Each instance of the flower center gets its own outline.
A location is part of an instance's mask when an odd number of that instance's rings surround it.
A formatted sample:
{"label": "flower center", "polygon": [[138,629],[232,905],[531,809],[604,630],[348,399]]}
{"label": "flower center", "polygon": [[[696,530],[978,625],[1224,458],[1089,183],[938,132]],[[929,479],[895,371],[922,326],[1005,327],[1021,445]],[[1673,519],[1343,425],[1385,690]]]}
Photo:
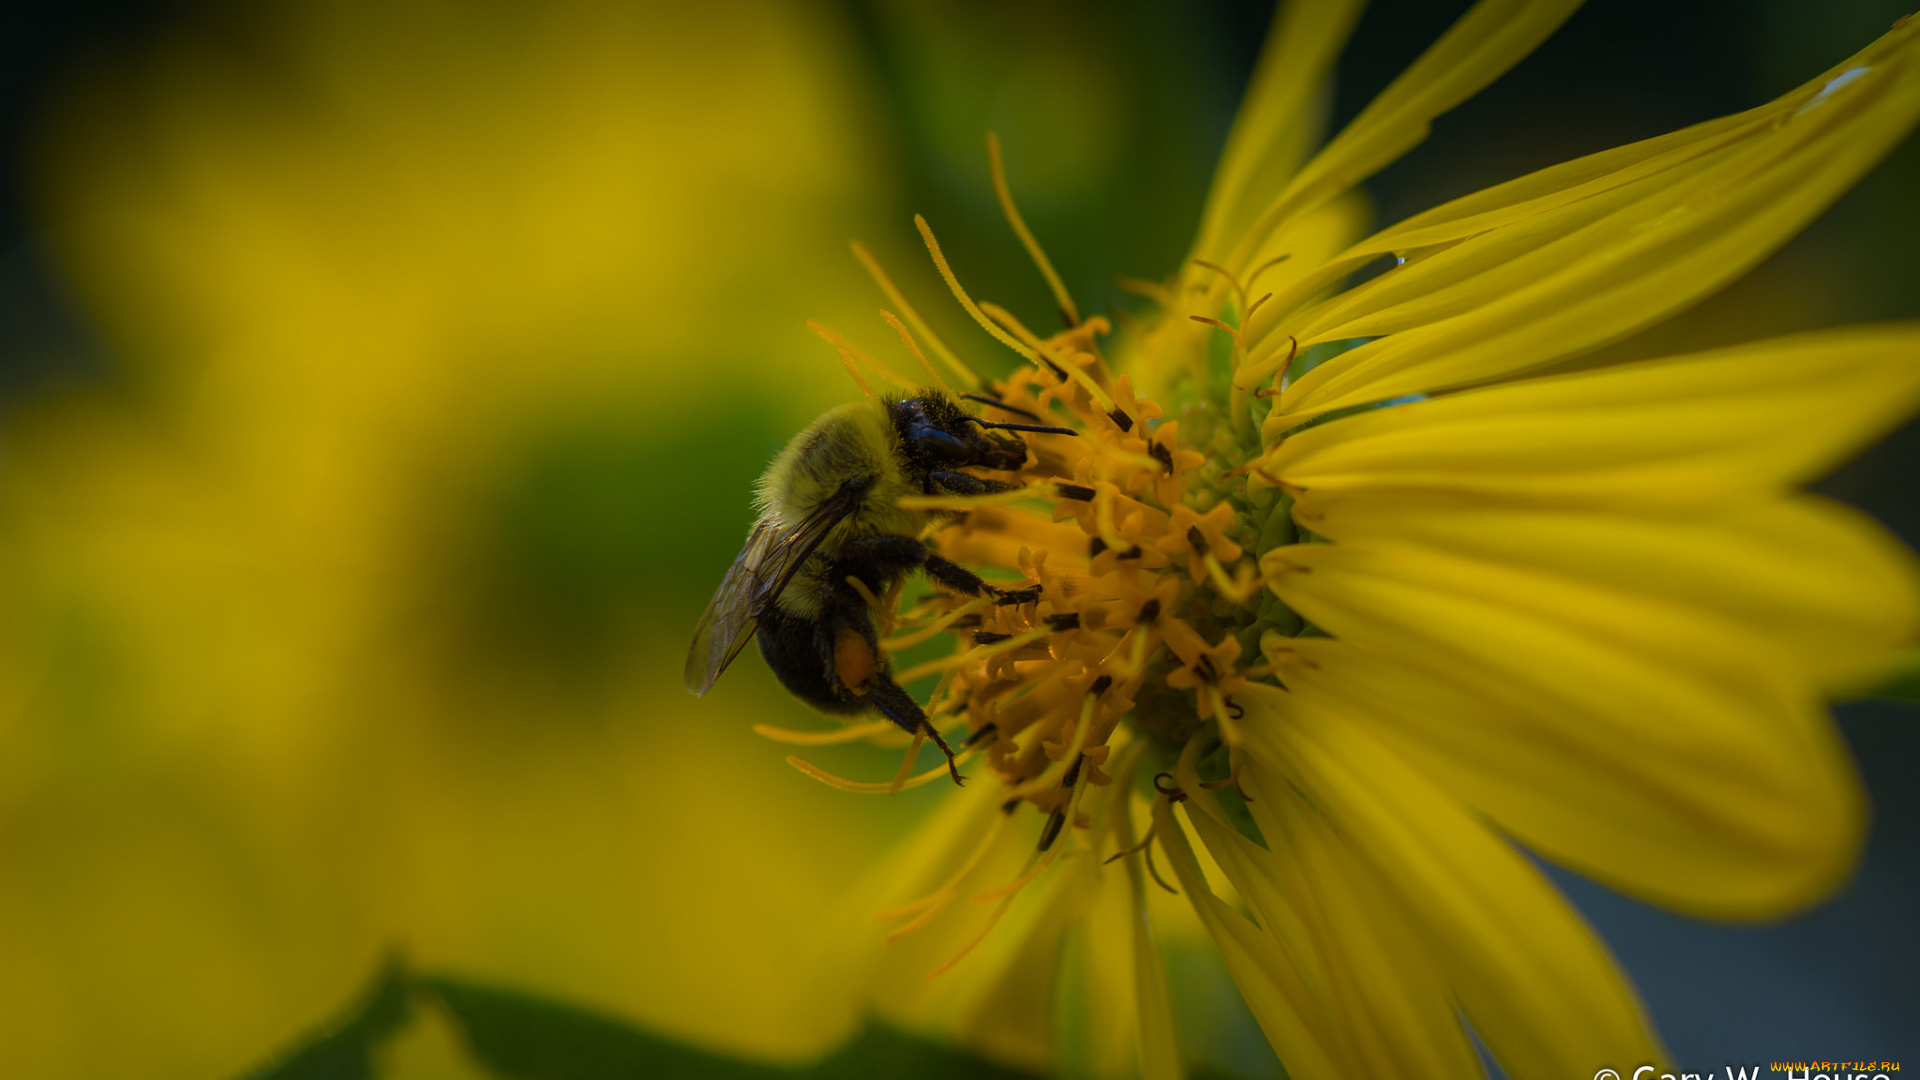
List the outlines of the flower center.
{"label": "flower center", "polygon": [[[939,594],[907,616],[907,622],[950,630],[958,638],[954,655],[900,674],[902,680],[942,671],[929,711],[935,718],[963,717],[973,735],[968,744],[1010,788],[1009,804],[1026,801],[1050,815],[1041,835],[1043,848],[1070,822],[1077,787],[1109,783],[1104,767],[1113,748],[1142,736],[1165,754],[1214,729],[1229,747],[1238,744],[1236,690],[1265,671],[1256,665],[1264,631],[1294,632],[1299,620],[1270,593],[1257,569],[1260,552],[1294,539],[1285,496],[1269,487],[1250,488],[1244,464],[1258,456],[1227,419],[1226,403],[1195,393],[1168,417],[1158,402],[1136,396],[1129,376],[1110,377],[1098,341],[1109,325],[1097,317],[1034,345],[1047,362],[994,383],[987,409],[1073,427],[1079,435],[1029,435],[1030,464],[1009,478],[1016,490],[988,497],[929,498],[926,505],[962,515],[934,538],[942,554],[967,566],[1003,568],[1041,586],[1037,600],[1013,607]],[[1094,396],[1095,387],[1110,387],[1111,404]],[[901,640],[924,640],[911,628]]]}

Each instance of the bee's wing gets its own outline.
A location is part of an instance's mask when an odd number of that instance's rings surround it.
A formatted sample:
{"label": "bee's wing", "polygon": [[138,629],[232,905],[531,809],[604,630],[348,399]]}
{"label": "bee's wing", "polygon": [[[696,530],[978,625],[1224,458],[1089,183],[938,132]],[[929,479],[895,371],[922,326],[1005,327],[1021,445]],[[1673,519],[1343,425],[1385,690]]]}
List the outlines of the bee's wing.
{"label": "bee's wing", "polygon": [[765,521],[758,523],[739,557],[735,560],[698,623],[683,674],[688,691],[703,696],[753,636],[760,613],[772,604],[834,526],[858,508],[860,491],[845,485],[797,526],[784,531]]}
{"label": "bee's wing", "polygon": [[697,624],[683,674],[686,688],[695,695],[703,695],[750,640],[757,625],[757,595],[761,592],[758,569],[765,565],[769,552],[779,546],[780,532],[766,521],[757,523],[743,550],[733,563]]}

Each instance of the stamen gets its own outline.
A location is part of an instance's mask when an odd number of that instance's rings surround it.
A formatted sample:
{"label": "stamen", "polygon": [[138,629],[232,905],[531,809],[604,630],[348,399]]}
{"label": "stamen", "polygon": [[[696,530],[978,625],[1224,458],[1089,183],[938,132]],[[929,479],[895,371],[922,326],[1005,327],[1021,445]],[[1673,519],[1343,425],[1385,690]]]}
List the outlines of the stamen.
{"label": "stamen", "polygon": [[845,582],[857,592],[869,608],[877,616],[882,616],[888,613],[882,602],[857,575],[846,575]]}
{"label": "stamen", "polygon": [[1132,337],[1140,338],[1145,336],[1145,326],[1139,319],[1109,298],[1104,298],[1104,306],[1113,319],[1120,331]]}
{"label": "stamen", "polygon": [[[1047,366],[1053,359],[1025,346],[1004,329],[988,318],[961,286],[924,217],[916,214],[915,222],[941,275],[957,299],[981,327],[1003,344],[1038,366]],[[1112,409],[1114,405],[1109,395],[1075,365],[1063,365],[1067,376],[1081,383],[1100,405],[1102,409]]]}
{"label": "stamen", "polygon": [[881,649],[891,652],[902,650],[921,643],[943,632],[956,622],[967,615],[992,605],[992,597],[980,597],[966,603],[910,634],[891,637],[881,643]]}
{"label": "stamen", "polygon": [[838,730],[815,732],[786,729],[766,724],[754,724],[752,730],[756,733],[773,741],[792,745],[813,746],[837,745],[899,730],[890,720],[878,720],[873,722],[845,727]]}
{"label": "stamen", "polygon": [[1287,356],[1280,366],[1280,375],[1278,387],[1263,388],[1255,391],[1255,396],[1263,399],[1272,397],[1284,392],[1291,378],[1291,367],[1299,348],[1297,337],[1289,335],[1288,339],[1290,346]]}
{"label": "stamen", "polygon": [[876,914],[880,921],[890,921],[919,912],[918,916],[886,936],[884,943],[890,945],[923,926],[947,907],[959,894],[959,885],[977,866],[995,842],[1010,818],[1006,815],[995,815],[992,824],[968,858],[937,890],[922,899]]}
{"label": "stamen", "polygon": [[[789,755],[786,761],[801,772],[831,787],[854,793],[867,794],[892,794],[899,790],[913,789],[949,775],[949,770],[946,764],[912,777],[896,788],[893,781],[875,783],[852,781],[832,774],[795,755]],[[964,751],[956,755],[954,765],[963,764],[972,757],[972,751]]]}
{"label": "stamen", "polygon": [[847,348],[841,347],[837,351],[844,368],[860,389],[868,401],[875,402],[880,401],[871,386],[860,372]]}
{"label": "stamen", "polygon": [[1172,294],[1160,283],[1127,276],[1120,276],[1115,279],[1115,285],[1123,291],[1152,300],[1164,307],[1171,306]]}
{"label": "stamen", "polygon": [[[984,902],[998,898],[1010,900],[1061,857],[1067,845],[1056,848],[1042,848],[1036,851],[1035,859],[1019,877],[1001,887],[974,895],[971,899],[975,902]],[[1088,786],[1083,784],[1074,788],[1072,796],[1062,811],[1062,821],[1072,821],[1077,816],[1079,803]]]}
{"label": "stamen", "polygon": [[[1283,253],[1263,263],[1257,267],[1249,274],[1245,283],[1246,288],[1250,291],[1264,273],[1291,258],[1291,253]],[[1250,316],[1252,308],[1247,312]]]}
{"label": "stamen", "polygon": [[904,685],[931,674],[1014,651],[1049,635],[1050,631],[1043,629],[1020,634],[1001,642],[992,645],[975,647],[964,652],[924,663],[895,675],[896,681]]}
{"label": "stamen", "polygon": [[1030,499],[1050,499],[1058,496],[1058,485],[1046,483],[1038,483],[1008,490],[977,495],[903,495],[896,500],[896,505],[904,509],[921,509],[965,511],[982,506],[999,505]]}
{"label": "stamen", "polygon": [[955,955],[928,974],[927,979],[934,979],[950,970],[974,950],[997,926],[1011,906],[1014,896],[1010,895],[1002,900],[979,933],[964,946]]}
{"label": "stamen", "polygon": [[1037,413],[1025,409],[1010,405],[998,399],[981,394],[973,393],[966,393],[959,396],[972,400],[1018,415],[1024,416],[1038,423],[1044,418]]}
{"label": "stamen", "polygon": [[996,134],[988,132],[987,141],[992,179],[998,200],[1009,223],[1047,282],[1069,327],[1079,326],[1080,321],[1078,311],[1059,276],[1017,210],[1005,174],[1000,144]]}
{"label": "stamen", "polygon": [[[1244,563],[1236,567],[1236,580],[1229,578],[1219,560],[1210,553],[1203,556],[1203,561],[1217,590],[1222,596],[1236,604],[1245,605],[1267,583],[1267,577],[1258,574]],[[1239,573],[1244,567],[1244,577]]]}
{"label": "stamen", "polygon": [[1149,846],[1144,853],[1144,860],[1149,874],[1157,885],[1170,894],[1179,895],[1179,890],[1170,885],[1161,877],[1153,860],[1152,850]]}
{"label": "stamen", "polygon": [[913,764],[926,741],[926,732],[923,725],[923,730],[916,731],[888,792],[897,795],[909,778]]}
{"label": "stamen", "polygon": [[1194,264],[1213,271],[1225,279],[1236,295],[1239,302],[1239,310],[1244,314],[1248,309],[1245,288],[1234,274],[1222,266],[1204,259],[1195,258],[1191,260]]}
{"label": "stamen", "polygon": [[1101,865],[1107,865],[1126,857],[1141,852],[1149,846],[1154,838],[1156,824],[1150,824],[1144,838],[1139,842],[1131,846],[1123,848],[1103,861]]}
{"label": "stamen", "polygon": [[897,386],[909,389],[915,388],[915,383],[875,359],[854,345],[833,329],[809,319],[806,325],[862,365]]}
{"label": "stamen", "polygon": [[927,360],[906,326],[889,311],[883,309],[880,313],[883,319],[894,328],[913,357],[934,385],[950,396],[953,392],[951,388]]}
{"label": "stamen", "polygon": [[1244,342],[1238,330],[1232,326],[1219,319],[1201,315],[1189,315],[1190,320],[1212,326],[1227,333],[1233,341],[1237,353],[1244,353]]}
{"label": "stamen", "polygon": [[1010,794],[1015,797],[1025,798],[1054,787],[1059,784],[1087,746],[1096,705],[1096,698],[1090,694],[1083,700],[1080,715],[1076,724],[1072,741],[1060,758],[1034,778],[1013,787]]}
{"label": "stamen", "polygon": [[[1047,367],[1063,377],[1075,381],[1092,392],[1103,408],[1116,409],[1110,400],[1103,398],[1100,384],[1079,365],[1063,355],[1044,339],[1029,329],[1008,310],[991,302],[981,301],[979,307],[1002,327],[1020,339],[1024,346],[1033,350],[1043,358]],[[1099,368],[1102,378],[1109,378],[1103,363]]]}
{"label": "stamen", "polygon": [[852,243],[853,252],[894,307],[899,310],[907,323],[924,339],[937,357],[970,385],[983,386],[987,382],[947,347],[918,314],[867,248],[857,240]]}

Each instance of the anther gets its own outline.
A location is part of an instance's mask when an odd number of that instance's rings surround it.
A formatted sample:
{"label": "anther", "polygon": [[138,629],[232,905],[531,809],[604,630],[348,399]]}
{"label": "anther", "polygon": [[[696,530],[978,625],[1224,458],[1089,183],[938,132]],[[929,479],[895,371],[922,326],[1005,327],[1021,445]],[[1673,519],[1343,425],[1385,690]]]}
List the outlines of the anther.
{"label": "anther", "polygon": [[1074,761],[1063,777],[1061,784],[1063,788],[1071,789],[1077,783],[1080,771],[1085,759],[1085,753],[1077,754]]}
{"label": "anther", "polygon": [[1068,613],[1048,616],[1044,620],[1051,630],[1061,632],[1075,630],[1080,628],[1080,615],[1077,611]]}
{"label": "anther", "polygon": [[1153,459],[1161,463],[1165,471],[1165,475],[1172,476],[1174,471],[1174,464],[1171,450],[1163,444],[1156,441],[1149,445],[1148,452]]}
{"label": "anther", "polygon": [[1003,814],[1011,815],[1022,803],[1023,799],[1019,797],[1015,797],[1007,800],[1001,805],[1000,809]]}
{"label": "anther", "polygon": [[1037,850],[1041,852],[1047,851],[1057,838],[1065,822],[1065,812],[1060,809],[1055,809],[1050,815],[1041,835],[1038,845]]}
{"label": "anther", "polygon": [[1130,431],[1134,423],[1133,418],[1120,408],[1116,407],[1107,414],[1124,433]]}
{"label": "anther", "polygon": [[1187,531],[1186,538],[1189,544],[1197,554],[1206,555],[1210,549],[1205,536],[1196,526],[1190,526]]}
{"label": "anther", "polygon": [[1136,560],[1142,558],[1144,554],[1143,549],[1137,544],[1131,546],[1128,550],[1117,554],[1116,558],[1123,560]]}
{"label": "anther", "polygon": [[981,630],[977,630],[972,633],[972,640],[975,645],[990,645],[1008,640],[1013,636],[1010,634]]}
{"label": "anther", "polygon": [[1094,489],[1080,485],[1060,483],[1055,485],[1055,489],[1059,497],[1079,501],[1088,502],[1092,501],[1096,493]]}
{"label": "anther", "polygon": [[979,402],[1038,422],[1043,419],[1039,414],[1014,406],[995,398],[986,395],[974,393],[963,393],[961,397]]}
{"label": "anther", "polygon": [[1203,653],[1192,667],[1195,672],[1199,674],[1202,679],[1209,683],[1216,683],[1219,678],[1219,672],[1209,655]]}
{"label": "anther", "polygon": [[1160,601],[1157,597],[1148,600],[1140,609],[1136,621],[1145,624],[1150,624],[1154,622],[1160,613],[1161,607]]}
{"label": "anther", "polygon": [[1101,675],[1089,687],[1089,695],[1097,697],[1112,686],[1112,676]]}
{"label": "anther", "polygon": [[1098,556],[1106,550],[1108,545],[1100,536],[1093,536],[1089,542],[1089,558],[1094,558]]}
{"label": "anther", "polygon": [[997,737],[998,728],[996,723],[990,722],[979,729],[969,734],[963,742],[963,748],[971,748],[983,742],[988,741],[990,737]]}

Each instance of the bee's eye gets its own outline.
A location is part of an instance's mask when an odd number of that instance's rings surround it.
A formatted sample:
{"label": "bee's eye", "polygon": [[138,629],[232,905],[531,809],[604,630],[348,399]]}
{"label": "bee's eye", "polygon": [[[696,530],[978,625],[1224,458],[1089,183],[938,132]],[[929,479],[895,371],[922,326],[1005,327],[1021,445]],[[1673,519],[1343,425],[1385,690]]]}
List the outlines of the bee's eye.
{"label": "bee's eye", "polygon": [[964,441],[944,431],[934,428],[920,428],[915,432],[914,443],[923,451],[952,462],[970,461],[975,455],[975,448]]}

